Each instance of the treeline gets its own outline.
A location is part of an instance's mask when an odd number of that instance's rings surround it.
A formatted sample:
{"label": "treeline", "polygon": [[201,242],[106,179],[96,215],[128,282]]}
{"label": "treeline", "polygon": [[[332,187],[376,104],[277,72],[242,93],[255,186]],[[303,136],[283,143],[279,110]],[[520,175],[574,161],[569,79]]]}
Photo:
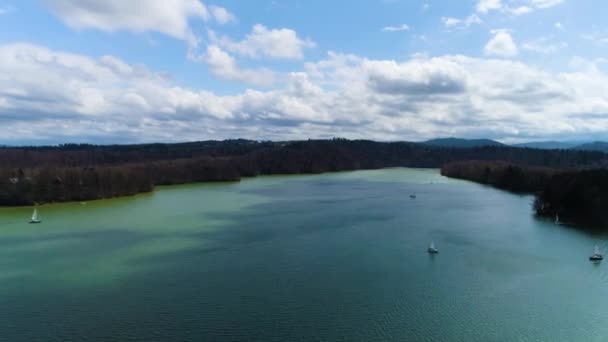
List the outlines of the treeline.
{"label": "treeline", "polygon": [[[67,167],[75,167],[107,165],[118,165],[129,163],[159,161],[208,157],[239,157],[257,155],[261,153],[269,154],[300,154],[304,150],[318,159],[324,158],[321,152],[327,149],[340,152],[345,159],[357,158],[357,162],[368,164],[409,164],[424,167],[439,167],[449,162],[468,160],[503,160],[520,164],[553,167],[575,167],[581,165],[606,166],[606,155],[600,152],[564,150],[544,150],[499,146],[453,149],[406,142],[384,143],[362,140],[351,141],[343,139],[282,142],[254,141],[242,140],[210,141],[170,144],[112,145],[69,144],[57,146],[23,147],[0,147],[0,167],[24,168],[56,166]],[[290,168],[301,166],[292,164]]]}
{"label": "treeline", "polygon": [[493,186],[502,189],[514,192],[523,193],[536,193],[543,190],[554,175],[558,173],[555,169],[542,167],[526,166],[520,166],[504,161],[466,161],[446,164],[441,169],[442,175],[453,178],[463,179]]}
{"label": "treeline", "polygon": [[0,168],[0,206],[13,206],[39,204],[53,202],[78,201],[125,196],[153,190],[153,184],[141,165],[124,165],[122,166],[109,166],[98,168],[82,168],[48,167],[12,170],[7,168]]}
{"label": "treeline", "polygon": [[43,167],[23,169],[0,168],[0,206],[9,206],[28,205],[55,202],[82,201],[133,195],[152,191],[155,185],[169,185],[208,181],[240,181],[240,173],[236,165],[231,159],[223,158],[198,158],[144,163],[131,163],[120,165],[104,165],[96,167]]}
{"label": "treeline", "polygon": [[494,186],[509,191],[535,194],[534,210],[537,215],[553,219],[558,217],[561,222],[586,226],[602,226],[608,224],[608,169],[557,169],[515,165],[507,162],[495,162],[469,161],[446,164],[441,170],[442,174],[449,177],[463,179]]}
{"label": "treeline", "polygon": [[[263,142],[244,140],[212,141],[175,144],[120,145],[112,146],[80,145],[66,145],[51,147],[0,148],[0,205],[7,206],[66,201],[81,201],[129,195],[153,190],[155,185],[177,184],[210,181],[237,181],[244,177],[271,174],[317,173],[338,171],[392,167],[423,167],[436,168],[459,161],[470,160],[490,161],[498,159],[527,167],[573,168],[580,167],[605,167],[608,163],[607,155],[599,152],[577,151],[550,151],[497,146],[465,149],[450,149],[405,142],[387,143],[360,140],[356,141],[335,139],[286,142]],[[490,167],[489,171],[484,168],[481,177],[489,184],[517,184],[512,191],[527,191],[532,185],[525,175],[530,173],[514,169],[508,170],[506,175],[500,176],[499,167]],[[519,181],[508,181],[520,177]]]}
{"label": "treeline", "polygon": [[262,142],[238,139],[240,140],[209,141],[169,144],[113,145],[67,144],[56,146],[5,147],[0,147],[0,166],[21,167],[46,167],[50,166],[73,167],[105,165],[115,165],[129,163],[198,158],[205,157],[236,156],[246,155],[256,151],[275,147],[278,143],[270,142]]}
{"label": "treeline", "polygon": [[538,215],[550,217],[559,217],[561,222],[597,227],[605,227],[608,223],[608,170],[584,170],[576,172],[564,172],[555,175],[537,196],[535,203],[535,209]]}

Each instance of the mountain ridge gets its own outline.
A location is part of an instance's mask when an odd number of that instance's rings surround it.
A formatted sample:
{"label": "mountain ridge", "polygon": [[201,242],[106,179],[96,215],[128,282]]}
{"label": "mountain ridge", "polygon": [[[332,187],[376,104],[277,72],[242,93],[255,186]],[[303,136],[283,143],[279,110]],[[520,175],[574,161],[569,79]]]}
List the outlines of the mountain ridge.
{"label": "mountain ridge", "polygon": [[511,144],[506,144],[490,139],[485,138],[471,139],[452,137],[446,138],[437,138],[419,142],[419,144],[437,147],[450,148],[469,148],[506,146],[520,148],[526,148],[546,150],[567,150],[590,151],[594,151],[608,153],[608,142],[602,141],[559,141],[555,140],[549,141],[541,141]]}
{"label": "mountain ridge", "polygon": [[467,139],[451,137],[446,138],[439,138],[428,140],[420,143],[422,144],[439,147],[456,148],[471,148],[489,146],[508,146],[504,144],[494,140],[488,139]]}

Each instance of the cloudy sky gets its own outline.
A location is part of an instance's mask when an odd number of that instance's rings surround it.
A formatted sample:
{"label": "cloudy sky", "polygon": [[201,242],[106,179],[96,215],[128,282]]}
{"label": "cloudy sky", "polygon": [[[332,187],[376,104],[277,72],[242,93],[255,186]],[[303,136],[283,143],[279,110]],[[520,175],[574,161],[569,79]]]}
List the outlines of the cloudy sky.
{"label": "cloudy sky", "polygon": [[593,0],[253,0],[128,0],[0,0],[0,144],[52,144],[69,142],[114,143],[245,138],[267,140],[343,137],[382,140],[421,140],[434,137],[492,138],[506,142],[553,140],[608,139],[608,25],[605,20],[608,2]]}

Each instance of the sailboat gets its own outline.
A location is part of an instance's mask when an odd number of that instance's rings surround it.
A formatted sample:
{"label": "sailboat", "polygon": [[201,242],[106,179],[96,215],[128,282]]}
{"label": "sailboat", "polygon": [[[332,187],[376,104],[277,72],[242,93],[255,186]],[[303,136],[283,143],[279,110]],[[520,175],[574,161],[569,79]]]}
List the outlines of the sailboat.
{"label": "sailboat", "polygon": [[438,254],[438,250],[435,246],[434,242],[432,240],[428,249],[428,253],[433,254]]}
{"label": "sailboat", "polygon": [[556,214],[555,220],[555,224],[560,225],[563,223],[561,222],[558,214]]}
{"label": "sailboat", "polygon": [[37,208],[35,208],[32,215],[31,219],[29,223],[32,224],[37,224],[43,222],[39,219],[38,215]]}
{"label": "sailboat", "polygon": [[603,259],[603,255],[600,250],[598,246],[599,245],[595,245],[593,255],[589,257],[589,260],[592,261],[602,261]]}

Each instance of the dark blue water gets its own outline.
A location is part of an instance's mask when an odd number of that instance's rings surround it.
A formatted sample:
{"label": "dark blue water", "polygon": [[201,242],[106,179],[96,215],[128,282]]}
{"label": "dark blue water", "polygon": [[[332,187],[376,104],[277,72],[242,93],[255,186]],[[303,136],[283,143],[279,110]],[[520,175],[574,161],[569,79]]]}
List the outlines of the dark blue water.
{"label": "dark blue water", "polygon": [[[587,260],[596,242],[604,247],[603,238],[537,219],[531,215],[531,197],[514,195],[471,183],[444,179],[436,171],[396,169],[311,176],[256,178],[236,184],[200,185],[165,188],[151,195],[110,201],[48,206],[39,209],[44,223],[36,227],[25,223],[32,209],[0,209],[0,341],[473,341],[604,341],[608,336],[608,265],[593,265]],[[434,240],[441,253],[434,257],[425,252],[430,240]]]}

